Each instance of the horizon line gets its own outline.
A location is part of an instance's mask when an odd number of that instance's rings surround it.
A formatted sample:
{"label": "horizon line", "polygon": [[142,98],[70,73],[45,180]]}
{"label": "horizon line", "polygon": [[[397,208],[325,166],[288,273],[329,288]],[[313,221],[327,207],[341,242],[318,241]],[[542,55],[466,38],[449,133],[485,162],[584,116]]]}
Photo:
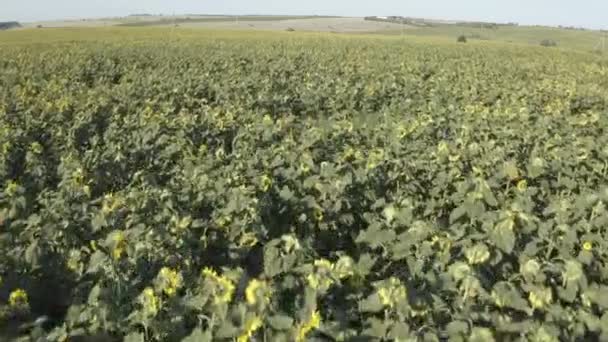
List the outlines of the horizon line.
{"label": "horizon line", "polygon": [[353,15],[321,14],[281,14],[259,13],[236,14],[222,13],[147,13],[144,12],[140,13],[132,13],[120,15],[108,16],[97,16],[83,17],[79,16],[55,18],[51,19],[21,20],[0,20],[0,22],[9,22],[28,23],[66,21],[98,20],[107,19],[113,19],[143,16],[173,17],[194,16],[218,16],[225,17],[250,16],[248,17],[261,16],[308,17],[316,17],[327,18],[331,17],[346,18],[387,17],[398,17],[423,20],[432,20],[449,22],[453,22],[452,25],[467,23],[507,24],[516,24],[520,26],[537,27],[581,29],[596,31],[606,31],[608,28],[603,28],[587,26],[582,26],[559,24],[543,24],[523,23],[516,21],[500,21],[463,19],[429,16],[416,16],[390,15],[367,15],[363,16]]}

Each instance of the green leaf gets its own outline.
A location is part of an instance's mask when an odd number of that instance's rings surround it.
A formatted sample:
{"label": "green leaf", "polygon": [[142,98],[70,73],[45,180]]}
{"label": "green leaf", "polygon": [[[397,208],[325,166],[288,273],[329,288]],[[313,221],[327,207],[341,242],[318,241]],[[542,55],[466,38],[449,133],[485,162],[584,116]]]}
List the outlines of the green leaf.
{"label": "green leaf", "polygon": [[79,319],[80,319],[83,312],[85,306],[84,305],[72,304],[68,309],[65,318],[65,320],[68,324],[68,326],[74,326],[78,324]]}
{"label": "green leaf", "polygon": [[396,231],[387,229],[382,229],[377,226],[371,226],[367,230],[361,231],[359,235],[356,240],[357,243],[366,243],[372,248],[376,248],[395,240],[396,238]]}
{"label": "green leaf", "polygon": [[480,189],[485,202],[489,205],[494,207],[498,206],[498,202],[492,191],[490,187],[486,181],[481,181]]}
{"label": "green leaf", "polygon": [[589,265],[593,262],[594,256],[592,251],[590,251],[582,250],[577,257],[577,260],[581,262],[582,264]]}
{"label": "green leaf", "polygon": [[374,318],[371,318],[366,321],[368,326],[363,332],[363,334],[371,337],[375,337],[381,339],[385,337],[389,325],[386,321]]}
{"label": "green leaf", "polygon": [[185,296],[182,300],[183,305],[188,308],[196,310],[197,309],[199,310],[203,308],[207,303],[209,298],[205,295],[201,294],[196,294],[198,295],[191,295]]}
{"label": "green leaf", "polygon": [[214,337],[220,339],[232,338],[238,336],[239,332],[239,329],[232,324],[231,322],[226,320],[226,321],[221,322]]}
{"label": "green leaf", "polygon": [[487,261],[490,257],[490,253],[487,246],[482,243],[473,246],[469,248],[465,251],[465,255],[469,263],[469,264],[473,265],[477,264],[481,264]]}
{"label": "green leaf", "polygon": [[540,176],[543,172],[545,166],[545,162],[543,159],[536,157],[538,158],[532,158],[529,162],[527,166],[527,170],[529,178],[536,178]]}
{"label": "green leaf", "polygon": [[540,274],[541,270],[541,266],[536,259],[530,259],[520,265],[520,269],[522,274],[526,277],[531,278],[533,278]]}
{"label": "green leaf", "polygon": [[195,229],[197,228],[201,228],[205,226],[205,222],[203,220],[199,219],[196,219],[192,221],[191,227]]}
{"label": "green leaf", "polygon": [[579,310],[578,312],[578,316],[581,321],[586,325],[588,330],[594,332],[599,332],[602,328],[602,322],[599,317],[595,316],[595,315],[583,310]]}
{"label": "green leaf", "polygon": [[548,325],[544,325],[535,330],[534,334],[530,340],[533,342],[556,342],[560,341],[559,336],[559,330],[553,329],[549,326]]}
{"label": "green leaf", "polygon": [[279,250],[275,247],[270,246],[270,247],[267,246],[264,250],[264,273],[269,276],[273,277],[283,272],[282,267],[282,263],[280,254]]}
{"label": "green leaf", "polygon": [[422,341],[425,342],[440,342],[440,341],[436,333],[430,331],[426,331],[428,332],[425,332],[422,338]]}
{"label": "green leaf", "polygon": [[394,340],[403,340],[407,339],[411,337],[410,330],[409,326],[405,323],[401,322],[395,322],[388,333],[387,337]]}
{"label": "green leaf", "polygon": [[564,270],[562,276],[566,284],[571,283],[576,283],[584,278],[585,278],[584,272],[581,263],[575,260],[567,260],[564,266]]}
{"label": "green leaf", "polygon": [[378,294],[376,293],[375,293],[360,301],[359,306],[359,310],[362,312],[368,312],[373,313],[382,311],[384,308],[384,306],[381,301]]}
{"label": "green leaf", "polygon": [[127,342],[143,342],[145,341],[144,336],[144,334],[139,332],[133,332],[124,337],[126,338],[122,341]]}
{"label": "green leaf", "polygon": [[293,327],[294,320],[291,317],[283,315],[276,315],[268,318],[268,322],[271,327],[277,330],[288,330]]}
{"label": "green leaf", "polygon": [[89,273],[95,273],[100,270],[109,259],[108,258],[104,253],[98,250],[93,253],[93,254],[90,258],[88,267],[86,272]]}
{"label": "green leaf", "polygon": [[191,334],[183,339],[182,342],[210,342],[212,341],[212,337],[211,332],[207,331],[204,331],[199,327],[193,330]]}
{"label": "green leaf", "polygon": [[584,292],[584,296],[592,303],[597,305],[604,310],[608,309],[608,287],[603,285],[597,286],[599,285],[594,285],[588,289]]}
{"label": "green leaf", "polygon": [[457,221],[461,218],[465,216],[467,212],[464,206],[460,206],[456,208],[451,212],[449,219],[450,224],[452,224]]}
{"label": "green leaf", "polygon": [[471,274],[471,267],[465,263],[461,262],[457,262],[450,266],[448,271],[453,278],[457,281],[459,281],[467,277]]}
{"label": "green leaf", "polygon": [[99,297],[101,296],[102,292],[101,288],[98,284],[93,287],[89,293],[87,301],[87,303],[93,306],[97,305],[99,301]]}
{"label": "green leaf", "polygon": [[293,199],[294,198],[294,194],[287,186],[283,186],[279,193],[280,198],[284,200],[285,201],[289,201]]}
{"label": "green leaf", "polygon": [[397,211],[393,205],[389,205],[391,206],[387,206],[383,211],[383,214],[388,224],[390,224],[393,220],[395,216],[397,213]]}
{"label": "green leaf", "polygon": [[483,203],[484,202],[468,199],[463,205],[469,218],[474,219],[480,219],[484,213],[485,213],[486,209]]}
{"label": "green leaf", "polygon": [[450,339],[463,336],[463,335],[467,334],[469,329],[469,325],[465,322],[461,321],[454,321],[449,323],[446,327],[446,332],[450,338]]}
{"label": "green leaf", "polygon": [[107,226],[107,222],[105,217],[100,213],[100,214],[94,216],[91,222],[92,231],[94,232],[98,232],[102,229]]}
{"label": "green leaf", "polygon": [[40,265],[39,260],[40,262],[41,251],[38,242],[38,240],[34,240],[27,248],[25,252],[25,261],[30,264],[32,268],[36,268]]}
{"label": "green leaf", "polygon": [[515,162],[516,161],[509,161],[504,164],[503,171],[504,174],[508,179],[513,180],[518,179],[520,175],[519,174],[519,170]]}
{"label": "green leaf", "polygon": [[486,328],[475,327],[472,331],[469,340],[469,342],[494,342],[495,340],[492,332],[490,329]]}
{"label": "green leaf", "polygon": [[361,255],[359,259],[354,268],[355,272],[360,275],[363,276],[367,276],[375,265],[377,259],[367,252],[366,254]]}
{"label": "green leaf", "polygon": [[492,297],[495,303],[499,307],[506,307],[514,309],[531,315],[533,311],[529,306],[527,301],[522,296],[513,286],[506,282],[498,282],[494,287],[492,291]]}
{"label": "green leaf", "polygon": [[513,251],[516,241],[516,237],[514,231],[514,222],[510,217],[499,222],[494,228],[490,230],[489,235],[490,240],[500,249],[507,254],[509,254]]}

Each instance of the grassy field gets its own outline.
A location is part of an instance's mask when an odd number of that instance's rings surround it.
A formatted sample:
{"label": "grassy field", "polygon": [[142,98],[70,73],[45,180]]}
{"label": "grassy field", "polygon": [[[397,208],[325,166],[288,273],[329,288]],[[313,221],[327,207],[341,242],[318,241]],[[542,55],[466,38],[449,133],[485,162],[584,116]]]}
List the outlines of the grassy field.
{"label": "grassy field", "polygon": [[559,28],[526,26],[500,26],[496,29],[471,27],[470,25],[446,24],[435,22],[430,27],[403,25],[397,23],[370,21],[359,18],[312,16],[277,16],[253,15],[237,16],[205,15],[179,16],[132,16],[128,17],[29,23],[24,26],[31,28],[40,25],[46,28],[69,27],[105,27],[116,26],[139,27],[164,27],[177,25],[182,27],[223,30],[266,30],[277,31],[292,30],[310,32],[328,32],[358,34],[367,33],[381,35],[402,35],[410,37],[417,36],[448,40],[454,40],[461,35],[467,36],[470,41],[491,41],[503,43],[533,45],[539,45],[541,41],[547,39],[555,41],[558,49],[562,48],[589,52],[601,47],[602,33],[598,31],[586,30],[571,30]]}
{"label": "grassy field", "polygon": [[362,18],[350,18],[346,17],[334,18],[328,18],[318,17],[320,18],[298,19],[292,19],[269,21],[252,21],[244,20],[234,21],[203,22],[185,23],[181,27],[202,28],[224,30],[230,29],[235,30],[260,30],[281,31],[318,32],[348,33],[353,34],[359,33],[382,32],[397,29],[407,29],[412,27],[391,23],[386,23],[366,21]]}
{"label": "grassy field", "polygon": [[457,43],[450,31],[413,35],[343,34],[257,30],[240,31],[147,26],[134,27],[30,29],[0,32],[0,341],[135,341],[139,342],[248,341],[608,341],[608,137],[608,59],[573,47],[545,48],[529,42],[507,43],[499,39]]}
{"label": "grassy field", "polygon": [[467,36],[469,40],[485,40],[496,41],[506,43],[512,43],[532,45],[540,45],[541,40],[548,39],[553,40],[557,43],[558,47],[584,51],[591,51],[596,48],[601,47],[600,43],[603,37],[602,33],[598,31],[586,30],[570,30],[558,28],[526,26],[502,26],[496,29],[480,28],[474,28],[466,26],[452,25],[439,25],[432,27],[419,27],[415,29],[402,31],[402,30],[383,31],[378,33],[384,34],[424,36],[435,37],[448,37],[455,40],[459,35],[463,35]]}
{"label": "grassy field", "polygon": [[365,21],[363,18],[311,16],[306,17],[288,16],[238,16],[210,16],[182,16],[170,17],[146,16],[142,17],[108,18],[102,19],[62,21],[31,23],[26,24],[25,28],[34,28],[39,26],[43,28],[100,27],[122,26],[127,27],[173,27],[202,28],[220,30],[262,30],[279,31],[292,30],[308,32],[362,33],[369,32],[378,32],[395,30],[405,28],[400,24]]}
{"label": "grassy field", "polygon": [[[540,46],[541,41],[547,39],[555,41],[558,45],[553,49],[565,49],[583,52],[601,53],[603,34],[598,31],[567,30],[558,28],[521,26],[517,27],[504,26],[497,29],[477,28],[455,25],[437,25],[433,27],[419,27],[382,22],[366,21],[360,18],[303,17],[295,19],[291,17],[281,17],[251,16],[246,16],[236,22],[234,17],[204,17],[197,19],[178,18],[180,28],[175,28],[172,19],[143,18],[141,22],[134,19],[106,19],[98,21],[48,22],[45,28],[50,29],[63,28],[63,33],[77,37],[81,29],[107,28],[107,35],[100,35],[99,39],[107,39],[120,30],[110,29],[114,27],[150,28],[152,31],[138,31],[144,36],[149,32],[156,32],[160,35],[167,34],[189,35],[206,34],[209,30],[217,32],[226,31],[246,32],[265,31],[280,31],[293,30],[303,33],[327,32],[348,34],[358,36],[369,34],[385,38],[397,38],[433,41],[455,41],[459,35],[466,35],[469,44],[498,44]],[[31,36],[34,41],[39,37],[48,37],[53,40],[61,36],[41,28],[41,32],[29,32],[22,35],[27,42]],[[83,39],[96,39],[95,32],[105,32],[89,30],[90,34],[82,34]],[[0,44],[5,43],[20,35],[7,35]],[[196,33],[190,29],[202,29],[202,32]]]}
{"label": "grassy field", "polygon": [[246,21],[249,22],[268,22],[288,20],[297,20],[321,18],[334,18],[336,17],[310,16],[266,16],[262,15],[258,16],[247,15],[243,16],[220,16],[184,17],[178,17],[174,18],[170,17],[150,20],[125,20],[128,21],[117,26],[154,26],[173,25],[188,24],[207,23],[230,22]]}

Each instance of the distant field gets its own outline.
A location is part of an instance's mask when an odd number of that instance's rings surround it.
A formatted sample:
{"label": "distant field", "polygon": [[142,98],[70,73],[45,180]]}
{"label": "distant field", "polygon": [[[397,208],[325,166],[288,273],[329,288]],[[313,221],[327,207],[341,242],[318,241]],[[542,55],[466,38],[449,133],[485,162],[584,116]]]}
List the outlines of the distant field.
{"label": "distant field", "polygon": [[558,28],[529,26],[501,26],[495,29],[470,26],[472,24],[450,24],[446,21],[429,21],[433,26],[420,26],[404,25],[397,23],[365,20],[361,17],[288,16],[280,15],[253,15],[239,16],[217,15],[181,15],[177,16],[136,16],[26,23],[23,28],[51,28],[66,27],[70,28],[122,26],[127,27],[163,27],[200,28],[219,30],[227,30],[252,31],[256,30],[321,32],[385,35],[389,36],[400,35],[408,37],[432,37],[436,39],[455,41],[458,36],[465,35],[470,43],[490,42],[531,45],[538,46],[543,39],[556,41],[558,50],[562,48],[590,52],[601,46],[602,35],[599,31],[585,30],[570,30]]}
{"label": "distant field", "polygon": [[334,17],[312,16],[182,16],[171,17],[151,16],[135,16],[120,18],[108,18],[89,20],[74,20],[28,23],[26,27],[31,28],[39,26],[43,28],[74,27],[107,27],[111,26],[132,27],[164,27],[173,26],[216,29],[239,30],[288,30],[322,32],[351,33],[371,33],[399,31],[405,28],[410,29],[414,27],[392,23],[367,21],[359,17]]}
{"label": "distant field", "polygon": [[[314,19],[320,17],[316,16],[265,16],[262,15],[258,16],[195,16],[173,17],[152,17],[153,19],[147,19],[147,17],[138,17],[134,20],[130,20],[127,17],[127,21],[118,25],[119,26],[156,26],[182,24],[208,23],[229,22],[247,21],[256,22],[269,22],[289,20]],[[321,17],[322,18],[334,18],[332,17]]]}
{"label": "distant field", "polygon": [[398,24],[366,21],[363,18],[351,17],[329,18],[327,17],[318,17],[314,18],[307,18],[266,21],[255,21],[251,19],[235,21],[213,21],[189,22],[179,25],[186,27],[198,27],[224,29],[247,29],[270,30],[288,30],[303,31],[326,32],[349,33],[381,32],[413,27],[406,26]]}
{"label": "distant field", "polygon": [[[608,341],[608,61],[601,56],[564,49],[478,40],[459,45],[453,36],[457,31],[425,35],[383,35],[171,27],[69,28],[0,31],[0,341],[105,341],[109,342],[218,341]],[[362,23],[339,18],[332,24],[355,30]],[[328,22],[321,18],[276,22],[315,22],[318,30]]]}
{"label": "distant field", "polygon": [[401,34],[423,36],[448,37],[455,40],[459,35],[465,35],[470,40],[486,40],[503,42],[535,45],[539,45],[543,39],[550,39],[556,41],[559,47],[589,51],[597,47],[602,37],[601,33],[597,31],[587,30],[570,30],[558,28],[527,26],[504,26],[497,29],[477,28],[460,25],[439,25],[432,27],[418,27],[413,30],[406,30],[404,33],[402,30],[382,31],[381,34]]}
{"label": "distant field", "polygon": [[[233,22],[237,20],[237,16],[215,15],[181,15],[177,16],[138,16],[118,17],[87,19],[74,19],[51,21],[45,21],[25,23],[23,28],[34,28],[38,27],[47,28],[70,27],[96,27],[119,26],[133,27],[148,26],[163,26],[179,24],[206,23]],[[240,20],[249,21],[276,21],[292,19],[325,18],[331,17],[305,16],[273,16],[267,15],[263,16],[249,15],[247,16],[239,16]]]}
{"label": "distant field", "polygon": [[22,29],[43,28],[67,28],[90,27],[103,27],[114,26],[119,24],[122,22],[118,19],[111,19],[106,19],[69,20],[55,21],[42,21],[38,22],[24,23]]}

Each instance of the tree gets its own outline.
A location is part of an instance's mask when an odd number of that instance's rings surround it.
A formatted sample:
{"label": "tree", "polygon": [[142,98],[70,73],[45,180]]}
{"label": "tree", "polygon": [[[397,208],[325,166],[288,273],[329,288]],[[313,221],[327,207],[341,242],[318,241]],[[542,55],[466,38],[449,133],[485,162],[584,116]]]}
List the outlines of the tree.
{"label": "tree", "polygon": [[543,39],[540,44],[541,46],[548,47],[553,47],[557,46],[557,42],[553,40],[549,39]]}

